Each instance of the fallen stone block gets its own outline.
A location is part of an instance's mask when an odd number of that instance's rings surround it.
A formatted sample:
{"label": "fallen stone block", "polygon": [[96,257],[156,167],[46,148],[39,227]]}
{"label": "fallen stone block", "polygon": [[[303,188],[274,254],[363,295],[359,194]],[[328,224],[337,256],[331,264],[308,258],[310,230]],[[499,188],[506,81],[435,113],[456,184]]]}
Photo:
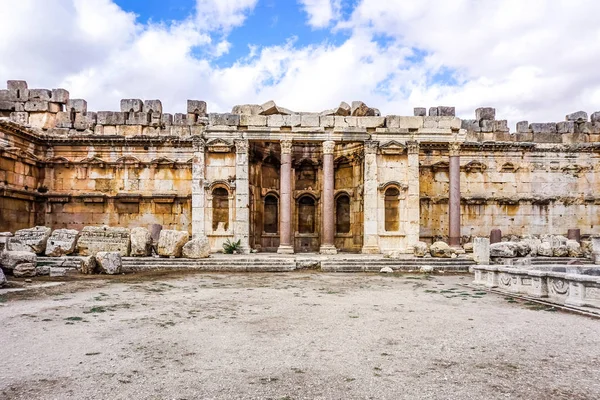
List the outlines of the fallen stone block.
{"label": "fallen stone block", "polygon": [[267,115],[267,116],[280,114],[278,115],[290,115],[291,113],[287,110],[283,108],[277,106],[275,102],[271,100],[261,105],[261,110],[259,114],[262,115]]}
{"label": "fallen stone block", "polygon": [[501,242],[495,243],[490,245],[490,257],[496,257],[511,258],[516,256],[516,249],[517,247],[515,243],[511,242]]}
{"label": "fallen stone block", "polygon": [[130,236],[131,244],[131,256],[149,256],[151,251],[152,237],[149,230],[145,228],[141,227],[131,228]]}
{"label": "fallen stone block", "polygon": [[413,246],[413,253],[415,257],[425,257],[429,250],[429,246],[425,242],[419,241]]}
{"label": "fallen stone block", "polygon": [[87,226],[82,229],[77,244],[77,250],[80,255],[87,256],[94,255],[99,252],[118,252],[123,256],[128,256],[130,252],[130,231],[126,228],[102,226],[98,227],[91,226]]}
{"label": "fallen stone block", "polygon": [[538,247],[537,252],[539,257],[540,256],[544,256],[549,257],[553,256],[553,252],[552,245],[548,242],[542,242]]}
{"label": "fallen stone block", "polygon": [[13,251],[28,251],[37,254],[43,254],[46,248],[47,242],[51,233],[51,228],[43,226],[37,226],[33,228],[23,229],[16,231],[14,237],[9,238],[8,245],[8,250]]}
{"label": "fallen stone block", "polygon": [[256,104],[246,104],[244,105],[237,105],[232,108],[232,114],[235,114],[251,116],[256,116],[260,114],[261,110],[261,106]]}
{"label": "fallen stone block", "polygon": [[65,255],[72,254],[75,250],[76,244],[79,237],[79,233],[77,230],[63,229],[57,229],[52,233],[47,242],[45,254],[51,257],[60,257]]}
{"label": "fallen stone block", "polygon": [[98,252],[95,257],[99,271],[107,274],[112,275],[121,273],[122,264],[122,260],[120,252]]}
{"label": "fallen stone block", "polygon": [[200,236],[200,237],[193,239],[185,244],[182,249],[182,256],[185,258],[200,259],[209,257],[210,253],[210,245],[207,236]]}
{"label": "fallen stone block", "polygon": [[13,271],[13,275],[16,277],[35,277],[36,275],[36,268],[35,263],[22,263],[24,264],[19,264],[14,267]]}
{"label": "fallen stone block", "polygon": [[0,253],[0,266],[7,270],[13,270],[17,265],[21,264],[30,263],[35,265],[37,261],[37,257],[34,253],[26,251],[9,251],[11,250]]}
{"label": "fallen stone block", "polygon": [[189,237],[188,233],[183,231],[169,230],[161,230],[158,243],[158,253],[160,256],[175,257],[181,257],[182,253],[183,246],[188,242]]}
{"label": "fallen stone block", "polygon": [[454,249],[453,249],[446,243],[441,241],[437,241],[432,244],[429,249],[430,253],[432,257],[443,258],[451,258],[455,253]]}
{"label": "fallen stone block", "polygon": [[8,282],[2,269],[0,267],[0,287],[1,287],[5,286]]}

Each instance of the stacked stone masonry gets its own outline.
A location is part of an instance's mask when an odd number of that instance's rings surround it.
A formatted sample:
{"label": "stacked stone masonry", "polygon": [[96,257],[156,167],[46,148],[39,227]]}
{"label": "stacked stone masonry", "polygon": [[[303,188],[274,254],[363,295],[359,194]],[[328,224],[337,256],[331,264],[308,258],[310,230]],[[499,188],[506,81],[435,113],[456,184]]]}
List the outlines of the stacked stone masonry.
{"label": "stacked stone masonry", "polygon": [[568,114],[561,123],[518,122],[516,132],[511,132],[506,120],[497,120],[494,108],[478,108],[473,119],[459,119],[453,107],[415,108],[413,116],[381,115],[379,110],[357,101],[314,113],[294,112],[271,101],[261,105],[237,105],[228,113],[210,113],[205,101],[188,100],[186,112],[165,114],[160,100],[123,99],[119,111],[89,111],[85,99],[71,99],[66,89],[30,89],[25,81],[9,81],[6,90],[0,90],[0,231],[13,231],[38,225],[82,232],[84,227],[103,226],[130,228],[159,225],[166,229],[188,232],[192,238],[207,237],[213,252],[221,249],[225,240],[240,241],[243,251],[298,252],[411,252],[420,241],[431,243],[442,239],[454,246],[465,243],[475,236],[486,237],[494,227],[506,234],[566,234],[569,229],[580,229],[583,238],[600,234],[600,165],[600,112]]}

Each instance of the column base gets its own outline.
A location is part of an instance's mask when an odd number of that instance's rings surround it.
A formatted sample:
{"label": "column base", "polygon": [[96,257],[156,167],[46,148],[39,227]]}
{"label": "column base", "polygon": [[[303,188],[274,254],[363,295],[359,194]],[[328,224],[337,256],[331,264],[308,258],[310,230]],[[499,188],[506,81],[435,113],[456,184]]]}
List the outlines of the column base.
{"label": "column base", "polygon": [[379,247],[377,246],[363,246],[362,250],[360,251],[364,254],[380,254],[381,252]]}
{"label": "column base", "polygon": [[337,254],[337,250],[335,246],[333,245],[321,245],[320,250],[320,254],[330,255],[334,255]]}
{"label": "column base", "polygon": [[277,250],[277,253],[280,254],[294,254],[294,250],[292,246],[286,245],[280,245]]}

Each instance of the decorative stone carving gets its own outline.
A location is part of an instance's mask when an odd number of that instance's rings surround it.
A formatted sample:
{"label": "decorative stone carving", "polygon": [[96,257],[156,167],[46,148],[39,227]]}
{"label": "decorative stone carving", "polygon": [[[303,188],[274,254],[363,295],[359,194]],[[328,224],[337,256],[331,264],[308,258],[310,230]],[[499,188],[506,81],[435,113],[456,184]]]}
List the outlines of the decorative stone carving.
{"label": "decorative stone carving", "polygon": [[281,153],[284,154],[291,154],[292,150],[293,144],[292,140],[289,140],[285,139],[287,140],[282,140],[280,141]]}
{"label": "decorative stone carving", "polygon": [[403,144],[399,142],[393,140],[385,143],[379,146],[380,149],[382,154],[393,155],[397,155],[402,154],[406,150],[406,146]]}
{"label": "decorative stone carving", "polygon": [[117,251],[123,256],[128,256],[130,252],[130,233],[129,229],[125,228],[103,226],[99,227],[85,226],[81,232],[77,245],[78,254],[87,256],[94,255],[100,251],[107,252]]}
{"label": "decorative stone carving", "polygon": [[323,149],[323,154],[325,155],[329,154],[333,154],[335,147],[335,142],[333,141],[325,141],[322,143]]}
{"label": "decorative stone carving", "polygon": [[58,257],[74,253],[79,233],[77,230],[63,229],[58,229],[53,231],[47,243],[45,255],[52,257]]}
{"label": "decorative stone carving", "polygon": [[249,142],[246,140],[235,140],[234,142],[236,150],[236,153],[247,153],[249,148]]}
{"label": "decorative stone carving", "polygon": [[418,156],[419,150],[419,143],[416,141],[407,141],[406,144],[406,146],[408,154],[417,154]]}
{"label": "decorative stone carving", "polygon": [[369,140],[364,142],[364,146],[365,154],[377,154],[377,152],[379,148],[379,142],[377,141],[371,141]]}
{"label": "decorative stone carving", "polygon": [[451,157],[458,156],[460,155],[461,143],[459,142],[450,142],[449,145],[448,150],[449,148],[449,156]]}
{"label": "decorative stone carving", "polygon": [[51,233],[51,228],[42,226],[37,226],[33,228],[25,229],[16,231],[14,237],[9,238],[8,245],[8,250],[13,251],[29,251],[38,254],[43,254],[46,248],[46,245]]}
{"label": "decorative stone carving", "polygon": [[225,140],[221,139],[213,139],[206,144],[206,147],[209,152],[218,153],[226,153],[231,151],[233,147],[231,143]]}

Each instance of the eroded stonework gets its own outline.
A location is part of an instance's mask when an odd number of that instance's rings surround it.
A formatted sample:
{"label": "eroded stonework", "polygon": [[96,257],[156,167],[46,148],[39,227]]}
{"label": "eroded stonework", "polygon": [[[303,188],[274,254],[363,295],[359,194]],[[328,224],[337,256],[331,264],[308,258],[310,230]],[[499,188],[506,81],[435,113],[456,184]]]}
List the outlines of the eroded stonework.
{"label": "eroded stonework", "polygon": [[[558,123],[531,123],[524,121],[517,124],[517,132],[511,133],[505,120],[497,120],[494,108],[477,108],[474,119],[458,119],[452,107],[415,108],[414,116],[381,115],[379,111],[361,102],[341,103],[338,107],[316,113],[297,113],[270,101],[262,105],[233,106],[232,113],[209,113],[206,102],[189,99],[186,113],[164,114],[160,100],[123,99],[119,111],[89,111],[85,99],[71,99],[65,89],[29,89],[25,81],[9,81],[6,90],[0,90],[0,231],[13,231],[37,225],[81,231],[80,242],[90,241],[84,227],[141,228],[159,227],[186,232],[193,238],[207,237],[212,251],[219,251],[227,240],[240,243],[240,251],[318,252],[413,253],[425,244],[443,240],[455,248],[475,237],[488,237],[492,228],[500,229],[504,235],[543,234],[566,235],[569,229],[579,229],[583,238],[600,234],[599,192],[600,113],[575,112]],[[104,251],[130,252],[127,243],[111,243]],[[565,246],[564,253],[576,252],[576,246]],[[99,242],[109,243],[111,239],[104,235]]]}

